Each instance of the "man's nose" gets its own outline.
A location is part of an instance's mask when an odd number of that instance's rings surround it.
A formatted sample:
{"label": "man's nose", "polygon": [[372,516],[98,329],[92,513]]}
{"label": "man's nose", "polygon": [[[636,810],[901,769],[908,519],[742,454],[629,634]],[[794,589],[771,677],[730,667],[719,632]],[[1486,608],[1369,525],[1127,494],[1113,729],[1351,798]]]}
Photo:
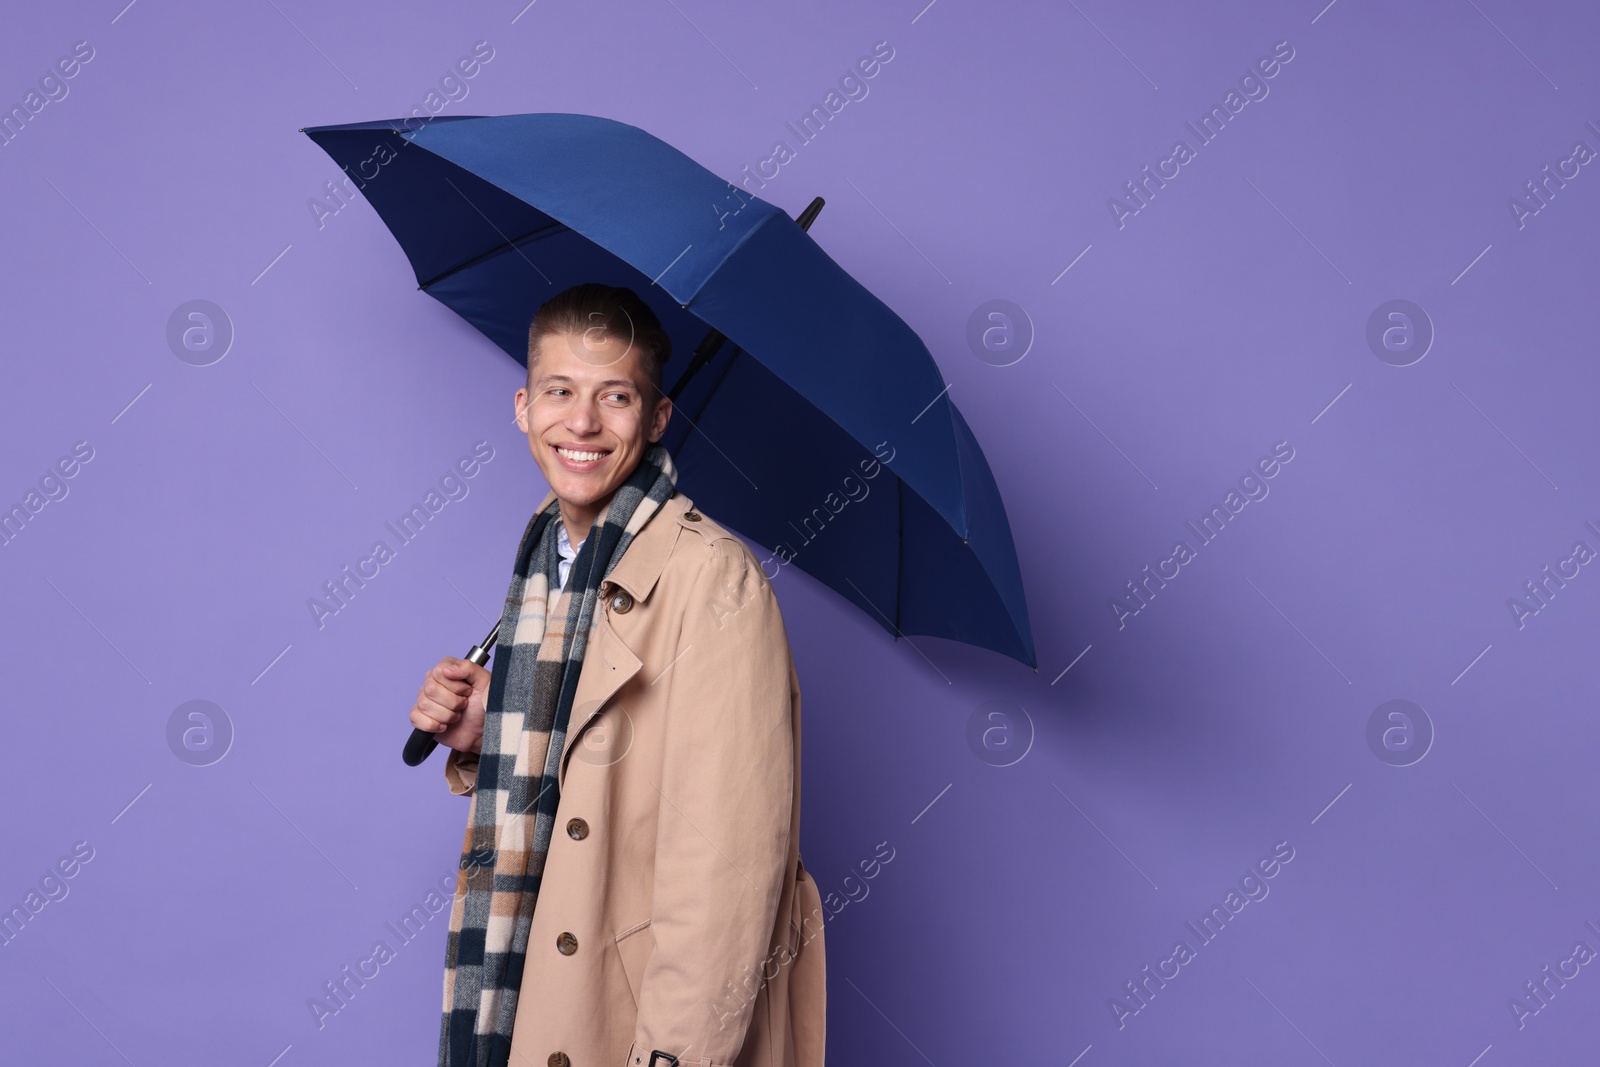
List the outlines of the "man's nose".
{"label": "man's nose", "polygon": [[571,406],[567,421],[570,428],[576,433],[588,433],[598,428],[600,422],[593,399],[580,399]]}

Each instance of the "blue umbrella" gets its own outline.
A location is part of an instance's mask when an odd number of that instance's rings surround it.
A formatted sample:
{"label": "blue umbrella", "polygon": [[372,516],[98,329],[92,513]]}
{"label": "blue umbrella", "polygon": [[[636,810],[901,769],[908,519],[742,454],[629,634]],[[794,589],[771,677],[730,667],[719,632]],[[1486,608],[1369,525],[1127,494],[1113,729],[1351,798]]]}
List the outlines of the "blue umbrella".
{"label": "blue umbrella", "polygon": [[553,113],[380,121],[306,128],[304,132],[343,167],[398,240],[422,289],[458,313],[525,367],[528,324],[540,303],[573,284],[595,282],[630,287],[654,309],[674,343],[664,382],[676,405],[665,443],[680,471],[680,488],[710,515],[774,552],[762,562],[769,576],[794,565],[814,575],[896,635],[934,635],[983,647],[1037,666],[1010,526],[988,465],[923,342],[907,324],[831,259],[787,213],[710,172],[676,149],[634,126],[588,115]]}

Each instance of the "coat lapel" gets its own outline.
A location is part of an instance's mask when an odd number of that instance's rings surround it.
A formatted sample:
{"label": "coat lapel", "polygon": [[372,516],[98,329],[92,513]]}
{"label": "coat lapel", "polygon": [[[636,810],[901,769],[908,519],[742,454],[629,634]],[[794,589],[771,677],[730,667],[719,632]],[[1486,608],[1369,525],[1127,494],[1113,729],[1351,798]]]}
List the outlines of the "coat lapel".
{"label": "coat lapel", "polygon": [[639,671],[642,665],[641,661],[613,630],[603,616],[597,616],[593,625],[578,686],[574,696],[573,723],[567,731],[558,777],[559,788],[564,788],[567,766],[585,728],[611,697]]}
{"label": "coat lapel", "polygon": [[650,596],[682,528],[679,518],[693,503],[680,493],[674,493],[635,536],[633,542],[601,587],[602,595],[592,622],[574,702],[559,769],[558,788],[564,788],[567,767],[583,730],[618,690],[639,672],[643,663],[636,651],[647,640],[644,631],[634,635],[632,648],[612,627],[609,600],[617,588],[627,592],[637,605]]}

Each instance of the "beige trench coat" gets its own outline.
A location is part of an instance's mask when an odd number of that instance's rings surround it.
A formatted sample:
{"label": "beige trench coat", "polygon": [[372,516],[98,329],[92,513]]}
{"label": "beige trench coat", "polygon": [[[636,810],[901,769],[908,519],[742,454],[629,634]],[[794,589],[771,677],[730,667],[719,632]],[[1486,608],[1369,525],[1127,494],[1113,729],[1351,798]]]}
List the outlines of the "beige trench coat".
{"label": "beige trench coat", "polygon": [[[559,804],[532,926],[513,1030],[511,1067],[650,1067],[652,1049],[677,1055],[682,1067],[822,1067],[824,1053],[825,963],[820,892],[799,861],[800,696],[782,617],[770,584],[747,546],[676,493],[643,528],[601,589],[562,755]],[[451,751],[444,769],[451,792],[468,796],[475,790],[478,755]]]}

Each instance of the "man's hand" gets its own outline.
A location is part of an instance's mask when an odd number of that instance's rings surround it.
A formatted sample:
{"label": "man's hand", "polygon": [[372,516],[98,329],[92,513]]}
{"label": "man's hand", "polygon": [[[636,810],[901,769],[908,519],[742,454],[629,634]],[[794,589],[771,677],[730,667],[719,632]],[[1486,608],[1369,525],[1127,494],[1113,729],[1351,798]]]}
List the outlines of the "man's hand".
{"label": "man's hand", "polygon": [[486,713],[486,698],[490,683],[490,671],[470,661],[446,656],[427,672],[416,703],[410,713],[412,726],[433,734],[438,743],[461,751],[476,752],[480,749]]}

